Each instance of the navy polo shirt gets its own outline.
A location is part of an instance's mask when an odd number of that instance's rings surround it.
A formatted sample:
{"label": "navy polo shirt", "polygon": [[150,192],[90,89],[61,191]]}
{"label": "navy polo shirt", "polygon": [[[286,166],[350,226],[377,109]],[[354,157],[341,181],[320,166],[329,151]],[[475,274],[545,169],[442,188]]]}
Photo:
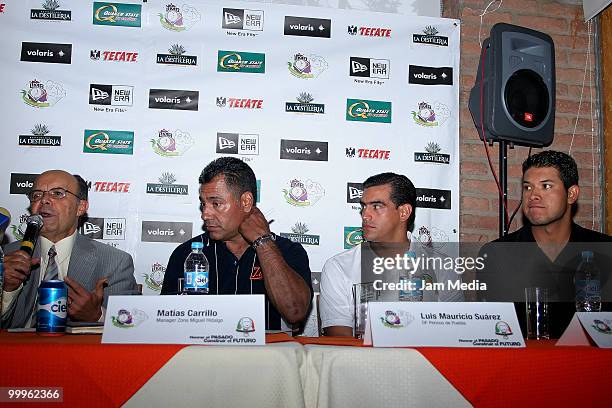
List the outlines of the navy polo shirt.
{"label": "navy polo shirt", "polygon": [[[242,294],[265,294],[266,330],[279,330],[281,326],[281,316],[274,306],[269,300],[267,295],[259,261],[255,251],[252,247],[248,247],[239,260],[228,248],[224,242],[211,239],[204,233],[178,246],[171,255],[165,273],[161,294],[166,295],[176,294],[178,290],[178,278],[182,278],[184,273],[184,261],[191,252],[191,242],[202,242],[204,246],[203,252],[209,263],[209,294],[215,295]],[[277,235],[275,242],[287,264],[302,277],[312,293],[311,273],[307,254],[303,247],[299,244]]]}
{"label": "navy polo shirt", "polygon": [[[479,281],[487,283],[486,301],[514,302],[521,330],[526,336],[526,318],[524,288],[541,286],[549,288],[549,332],[552,338],[559,338],[568,326],[576,309],[574,298],[575,290],[573,280],[576,269],[581,260],[581,250],[596,250],[595,262],[601,265],[601,283],[603,289],[611,275],[607,267],[612,264],[612,258],[601,253],[597,253],[597,249],[606,249],[608,245],[612,248],[612,244],[595,244],[612,242],[612,237],[580,226],[572,222],[571,231],[568,243],[552,262],[537,245],[530,226],[525,226],[514,232],[485,245],[481,250],[479,256],[487,255],[484,270],[478,274]],[[612,309],[612,304],[604,301],[601,309],[606,311]]]}

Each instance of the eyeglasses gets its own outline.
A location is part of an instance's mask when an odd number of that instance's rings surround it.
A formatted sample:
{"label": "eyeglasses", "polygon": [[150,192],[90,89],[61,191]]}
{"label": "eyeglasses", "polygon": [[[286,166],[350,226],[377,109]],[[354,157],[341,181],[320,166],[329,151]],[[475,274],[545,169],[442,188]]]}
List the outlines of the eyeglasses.
{"label": "eyeglasses", "polygon": [[60,200],[66,197],[67,194],[70,194],[74,196],[78,199],[81,200],[79,196],[63,188],[57,187],[59,188],[53,188],[49,190],[44,191],[40,190],[33,190],[28,193],[28,197],[31,202],[35,202],[40,201],[44,196],[46,192],[49,197],[54,200]]}

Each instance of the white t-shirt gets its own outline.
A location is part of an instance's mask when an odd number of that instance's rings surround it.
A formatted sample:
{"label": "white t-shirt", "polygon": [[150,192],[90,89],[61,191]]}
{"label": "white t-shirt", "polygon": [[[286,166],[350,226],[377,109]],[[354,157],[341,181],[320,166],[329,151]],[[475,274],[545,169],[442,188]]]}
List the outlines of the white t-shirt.
{"label": "white t-shirt", "polygon": [[[361,244],[340,253],[327,260],[323,267],[320,285],[320,306],[321,327],[342,326],[354,328],[354,312],[353,285],[361,282]],[[423,290],[423,301],[464,301],[462,291],[450,289],[452,290],[429,291]],[[454,271],[449,271],[436,269],[427,272],[437,282],[444,282],[448,280],[461,279]],[[410,250],[420,255],[425,251],[429,252],[423,245],[412,240],[410,246]]]}

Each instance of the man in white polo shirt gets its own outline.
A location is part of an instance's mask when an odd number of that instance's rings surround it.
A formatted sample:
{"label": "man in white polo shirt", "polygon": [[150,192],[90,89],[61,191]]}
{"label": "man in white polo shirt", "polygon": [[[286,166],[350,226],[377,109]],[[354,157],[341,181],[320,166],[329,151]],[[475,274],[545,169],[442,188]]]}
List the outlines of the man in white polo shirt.
{"label": "man in white polo shirt", "polygon": [[32,326],[35,322],[36,302],[38,287],[43,280],[59,279],[64,281],[68,288],[68,316],[71,320],[92,322],[104,320],[104,308],[110,295],[126,295],[138,293],[134,275],[133,261],[130,255],[120,250],[93,240],[77,233],[79,218],[88,211],[88,187],[83,179],[61,170],[50,170],[37,177],[29,194],[31,213],[41,215],[44,223],[32,257],[20,249],[21,242],[14,242],[4,247],[4,281],[2,297],[2,325],[7,328]]}
{"label": "man in white polo shirt", "polygon": [[[378,251],[387,252],[386,256],[394,256],[395,252],[412,253],[420,257],[426,249],[420,242],[412,242],[409,230],[414,225],[416,198],[416,190],[412,182],[405,176],[392,173],[382,173],[369,178],[363,183],[364,191],[360,202],[363,234],[365,243],[338,254],[326,261],[322,271],[320,287],[320,309],[321,325],[326,336],[353,336],[354,312],[352,288],[355,283],[362,283],[362,246],[367,246],[367,250],[380,256]],[[424,293],[423,300],[436,301],[463,301],[463,293],[455,290],[445,290],[433,293]],[[428,277],[439,282],[450,278],[457,279],[453,272],[448,274],[443,271],[430,271]]]}

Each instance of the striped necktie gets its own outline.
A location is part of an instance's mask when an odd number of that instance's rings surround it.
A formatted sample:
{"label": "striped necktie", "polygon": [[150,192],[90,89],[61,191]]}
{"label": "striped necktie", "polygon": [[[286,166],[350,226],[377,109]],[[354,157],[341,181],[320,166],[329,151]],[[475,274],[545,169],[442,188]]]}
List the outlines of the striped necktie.
{"label": "striped necktie", "polygon": [[53,280],[57,280],[59,276],[59,272],[57,263],[55,258],[56,258],[57,253],[54,246],[49,249],[48,256],[48,261],[46,269],[43,280],[46,281]]}

